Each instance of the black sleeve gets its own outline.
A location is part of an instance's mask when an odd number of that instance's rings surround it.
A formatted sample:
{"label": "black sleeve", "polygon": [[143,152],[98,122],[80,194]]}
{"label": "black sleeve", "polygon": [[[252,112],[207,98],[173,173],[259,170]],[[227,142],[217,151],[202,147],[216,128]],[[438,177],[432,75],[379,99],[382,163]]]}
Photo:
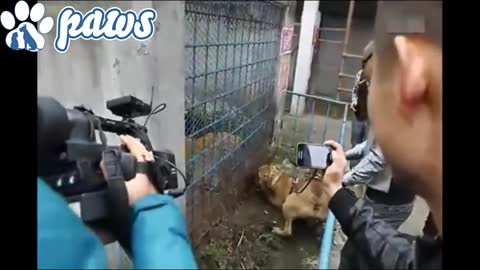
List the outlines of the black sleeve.
{"label": "black sleeve", "polygon": [[373,267],[377,269],[415,269],[415,240],[408,237],[407,235],[400,233],[381,219],[376,219],[373,214],[373,209],[361,199],[357,199],[353,193],[342,187],[332,198],[329,205],[332,212],[341,225],[342,229],[351,242],[355,245],[357,249],[362,251],[364,255]]}

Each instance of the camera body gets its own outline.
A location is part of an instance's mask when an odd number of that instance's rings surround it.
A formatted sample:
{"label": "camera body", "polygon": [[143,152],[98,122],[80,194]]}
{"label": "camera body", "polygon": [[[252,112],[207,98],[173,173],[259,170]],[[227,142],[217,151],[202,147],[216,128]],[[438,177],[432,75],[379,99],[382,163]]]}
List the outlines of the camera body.
{"label": "camera body", "polygon": [[[107,119],[96,115],[91,111],[82,106],[66,109],[57,101],[50,97],[38,97],[37,101],[38,159],[39,176],[53,189],[65,197],[71,208],[88,225],[103,227],[114,232],[119,239],[121,233],[125,239],[123,245],[128,245],[128,228],[120,232],[115,231],[115,227],[128,227],[127,223],[119,226],[119,222],[130,222],[124,214],[129,212],[128,205],[128,195],[123,181],[127,181],[135,177],[138,164],[133,156],[120,146],[109,146],[106,139],[105,132],[114,133],[120,135],[130,135],[139,139],[149,151],[153,152],[156,161],[149,163],[148,175],[150,180],[159,192],[176,197],[182,195],[185,189],[178,189],[178,179],[175,159],[175,155],[167,150],[154,150],[148,136],[146,127],[135,122],[133,118],[152,114],[151,106],[132,96],[127,96],[108,101],[107,106],[115,115],[121,116],[122,120]],[[123,185],[112,188],[114,181],[107,180],[100,167],[100,162],[108,157],[112,161],[114,178],[121,178]]]}

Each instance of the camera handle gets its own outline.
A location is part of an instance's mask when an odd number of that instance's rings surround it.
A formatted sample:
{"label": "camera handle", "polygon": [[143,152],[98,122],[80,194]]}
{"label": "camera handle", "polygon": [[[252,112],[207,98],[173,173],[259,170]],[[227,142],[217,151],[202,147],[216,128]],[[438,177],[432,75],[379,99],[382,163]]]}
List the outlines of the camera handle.
{"label": "camera handle", "polygon": [[130,257],[131,251],[131,223],[130,210],[128,198],[128,194],[123,173],[119,159],[120,152],[116,149],[109,149],[102,152],[104,169],[105,169],[104,175],[108,185],[107,188],[107,199],[110,216],[109,220],[111,229],[122,246]]}
{"label": "camera handle", "polygon": [[[110,226],[109,226],[119,242],[130,257],[131,253],[131,237],[132,221],[130,207],[128,199],[128,192],[125,183],[125,173],[130,174],[132,172],[125,172],[122,168],[122,162],[120,162],[122,155],[122,151],[117,148],[111,148],[104,151],[102,154],[103,165],[105,170],[105,179],[107,183],[107,205],[110,214],[109,217]],[[159,171],[158,161],[152,162],[137,162],[135,164],[134,173],[142,173],[146,174],[159,193],[163,193],[163,187],[164,179],[160,179],[161,175]]]}

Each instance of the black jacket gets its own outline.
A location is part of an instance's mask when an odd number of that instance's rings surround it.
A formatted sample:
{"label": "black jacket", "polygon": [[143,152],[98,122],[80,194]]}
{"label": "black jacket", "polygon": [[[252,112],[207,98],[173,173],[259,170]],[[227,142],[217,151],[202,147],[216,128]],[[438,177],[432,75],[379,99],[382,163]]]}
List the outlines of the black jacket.
{"label": "black jacket", "polygon": [[374,217],[373,209],[362,199],[357,199],[352,192],[342,187],[332,198],[329,206],[349,240],[353,242],[358,250],[362,250],[367,262],[369,262],[369,267],[373,269],[442,269],[442,245],[441,240],[435,240],[427,238],[413,237],[399,232],[381,220]]}

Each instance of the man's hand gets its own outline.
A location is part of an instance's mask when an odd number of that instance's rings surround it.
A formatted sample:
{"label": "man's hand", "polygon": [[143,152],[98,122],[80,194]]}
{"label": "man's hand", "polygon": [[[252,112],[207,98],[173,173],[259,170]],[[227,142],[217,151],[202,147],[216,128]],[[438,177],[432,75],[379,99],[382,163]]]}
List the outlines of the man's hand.
{"label": "man's hand", "polygon": [[356,107],[355,109],[356,105],[353,103],[350,104],[350,109],[354,111],[355,113],[356,111]]}
{"label": "man's hand", "polygon": [[331,155],[332,157],[332,163],[326,170],[323,178],[323,182],[325,186],[325,191],[329,199],[334,196],[337,191],[342,188],[342,180],[345,173],[345,169],[347,165],[347,162],[343,148],[341,145],[334,141],[326,141],[325,144],[333,148]]}
{"label": "man's hand", "polygon": [[[135,177],[126,183],[130,205],[134,204],[138,200],[148,195],[157,193],[155,188],[146,175],[141,173],[137,173]],[[128,135],[124,136],[119,136],[121,141],[128,149],[130,153],[134,156],[136,160],[140,162],[145,161],[153,161],[154,157],[152,152],[146,150],[145,146],[141,143],[139,139],[138,139]]]}
{"label": "man's hand", "polygon": [[[135,177],[125,183],[128,194],[129,204],[132,205],[138,200],[148,195],[157,193],[155,188],[146,175],[141,173],[137,173]],[[154,157],[152,152],[146,150],[145,146],[141,143],[139,139],[133,137],[128,135],[121,135],[120,138],[122,144],[126,146],[126,147],[136,160],[140,162],[147,161],[153,161]],[[102,171],[103,170],[103,166],[101,162]]]}

